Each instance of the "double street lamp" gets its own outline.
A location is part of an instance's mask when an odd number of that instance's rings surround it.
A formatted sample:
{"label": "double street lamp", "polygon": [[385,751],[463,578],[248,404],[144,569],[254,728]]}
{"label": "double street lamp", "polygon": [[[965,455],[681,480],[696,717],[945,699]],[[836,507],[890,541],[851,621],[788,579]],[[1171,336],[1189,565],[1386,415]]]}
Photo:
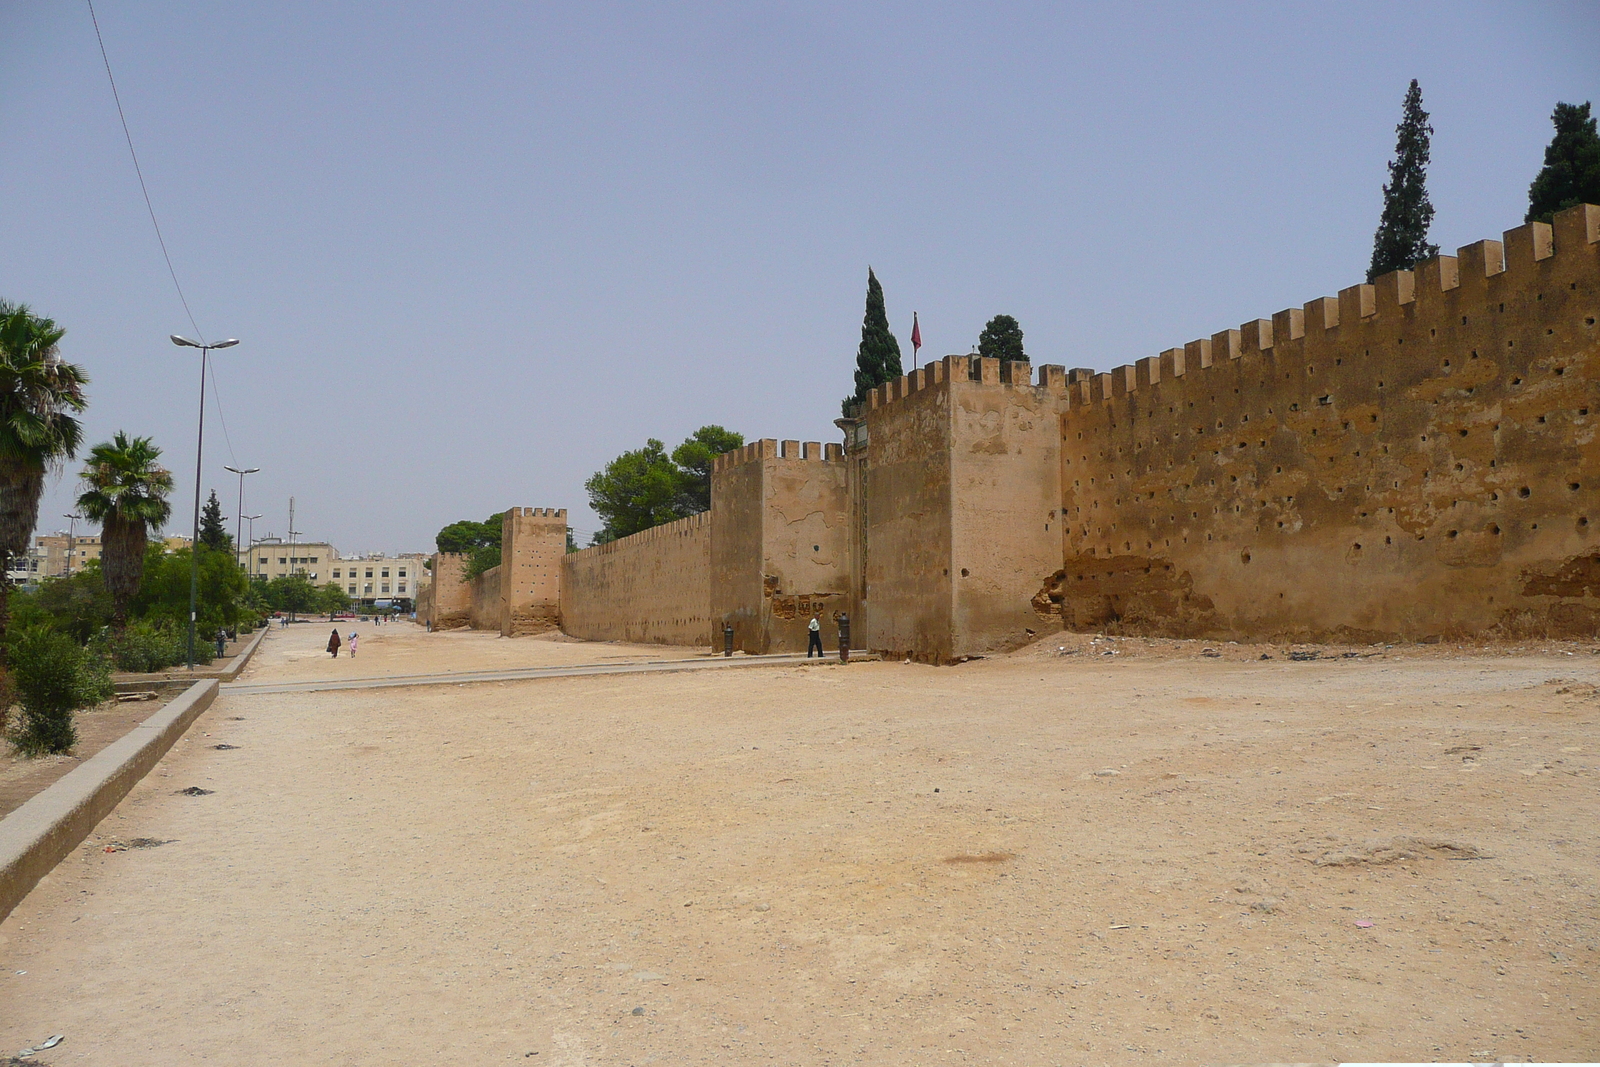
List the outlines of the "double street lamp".
{"label": "double street lamp", "polygon": [[223,465],[225,470],[239,475],[239,488],[238,507],[236,519],[236,550],[241,545],[240,538],[243,531],[243,522],[242,501],[244,477],[249,474],[258,473],[261,468],[250,468],[242,469],[227,465]]}
{"label": "double street lamp", "polygon": [[191,549],[191,581],[187,643],[187,660],[189,669],[193,671],[195,664],[195,651],[199,569],[198,560],[202,468],[206,365],[210,351],[232,347],[240,343],[238,339],[230,339],[210,344],[203,344],[178,335],[170,335],[170,339],[175,345],[200,349],[202,354],[200,381],[200,398],[197,440],[196,474]]}

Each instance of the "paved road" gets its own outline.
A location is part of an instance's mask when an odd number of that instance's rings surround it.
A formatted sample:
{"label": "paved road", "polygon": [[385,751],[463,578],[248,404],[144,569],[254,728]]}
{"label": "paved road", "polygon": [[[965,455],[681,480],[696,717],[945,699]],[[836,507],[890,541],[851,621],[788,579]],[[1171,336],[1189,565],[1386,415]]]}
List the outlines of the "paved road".
{"label": "paved road", "polygon": [[[222,684],[222,692],[240,695],[446,685],[596,675],[673,672],[751,667],[769,667],[807,663],[807,657],[799,654],[775,654],[758,656],[712,657],[696,660],[661,660],[486,671],[384,676],[277,683],[241,684]],[[851,652],[854,659],[867,658],[866,652]],[[826,658],[815,662],[835,662]]]}

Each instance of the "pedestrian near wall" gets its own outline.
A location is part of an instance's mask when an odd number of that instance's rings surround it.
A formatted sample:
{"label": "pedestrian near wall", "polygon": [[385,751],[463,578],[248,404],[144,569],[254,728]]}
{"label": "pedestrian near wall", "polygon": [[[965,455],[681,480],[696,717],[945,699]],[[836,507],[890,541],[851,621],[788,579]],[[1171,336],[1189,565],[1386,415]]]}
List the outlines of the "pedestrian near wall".
{"label": "pedestrian near wall", "polygon": [[818,616],[813,616],[808,625],[809,636],[807,658],[811,658],[814,652],[819,659],[824,656],[820,632],[820,622]]}
{"label": "pedestrian near wall", "polygon": [[337,659],[341,645],[341,638],[338,629],[335,627],[332,631],[328,642],[327,649],[333,658]]}

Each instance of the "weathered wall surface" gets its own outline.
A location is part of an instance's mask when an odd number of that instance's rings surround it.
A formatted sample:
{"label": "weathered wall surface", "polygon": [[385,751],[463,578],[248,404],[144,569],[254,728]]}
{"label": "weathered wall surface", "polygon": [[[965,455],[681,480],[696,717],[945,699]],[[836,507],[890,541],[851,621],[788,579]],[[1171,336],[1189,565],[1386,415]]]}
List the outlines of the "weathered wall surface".
{"label": "weathered wall surface", "polygon": [[504,612],[502,597],[503,565],[486,570],[468,582],[470,599],[469,610],[469,625],[474,629],[500,631]]}
{"label": "weathered wall surface", "polygon": [[1589,205],[1560,214],[1553,229],[1535,223],[1418,266],[1345,291],[1071,385],[1061,458],[1064,566],[1043,583],[1036,604],[1074,628],[1192,635],[1402,637],[1493,633],[1594,634],[1600,627],[1600,454],[1595,434],[1600,412],[1600,210]]}
{"label": "weathered wall surface", "polygon": [[560,612],[565,633],[586,639],[703,646],[711,640],[710,593],[710,513],[685,518],[610,543],[564,555],[560,563]]}
{"label": "weathered wall surface", "polygon": [[840,446],[767,439],[718,458],[713,470],[713,498],[711,611],[718,632],[726,622],[734,626],[736,647],[753,654],[807,649],[809,623],[814,615],[821,620],[825,647],[837,650],[836,616],[850,608],[849,503],[844,458]]}
{"label": "weathered wall surface", "polygon": [[464,576],[467,563],[465,555],[450,553],[437,553],[433,558],[433,582],[419,591],[417,610],[419,621],[432,623],[434,629],[446,629],[470,626],[471,592]]}
{"label": "weathered wall surface", "polygon": [[950,400],[949,374],[966,375],[967,357],[948,357],[871,393],[866,412],[865,527],[858,627],[861,635],[852,644],[894,655],[910,654],[938,660],[949,660],[952,597]]}
{"label": "weathered wall surface", "polygon": [[1059,410],[1066,402],[1061,367],[1041,367],[1041,385],[1032,385],[1029,364],[951,355],[873,392],[867,404],[865,578],[861,611],[866,648],[941,662],[1019,647],[1056,622],[1042,625],[1032,603],[1041,575],[1059,567]]}
{"label": "weathered wall surface", "polygon": [[567,519],[565,509],[514,507],[504,511],[502,518],[502,550],[499,629],[502,636],[516,636],[550,631],[561,627],[562,560],[566,553]]}
{"label": "weathered wall surface", "polygon": [[1041,386],[1030,384],[1028,363],[976,360],[978,377],[951,381],[951,580],[953,587],[950,633],[950,656],[960,658],[1019,648],[1056,624],[1042,625],[1032,603],[1041,576],[1058,568],[1061,559],[1060,488],[1060,409],[1065,404],[1065,384],[1059,367],[1041,367]]}

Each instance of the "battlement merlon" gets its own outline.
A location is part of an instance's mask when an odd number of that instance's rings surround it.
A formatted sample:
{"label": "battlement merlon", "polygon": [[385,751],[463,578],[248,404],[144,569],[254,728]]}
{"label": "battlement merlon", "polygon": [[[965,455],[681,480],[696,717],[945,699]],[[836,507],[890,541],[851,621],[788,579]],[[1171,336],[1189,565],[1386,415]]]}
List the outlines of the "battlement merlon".
{"label": "battlement merlon", "polygon": [[505,512],[505,516],[525,518],[536,518],[565,524],[566,518],[566,508],[512,507]]}
{"label": "battlement merlon", "polygon": [[[1456,256],[1439,256],[1419,264],[1415,271],[1392,271],[1369,282],[1341,290],[1337,297],[1319,297],[1298,308],[1284,309],[1268,319],[1257,319],[1199,341],[1099,373],[1074,370],[1066,378],[1074,406],[1111,400],[1155,386],[1164,379],[1188,378],[1225,360],[1257,359],[1281,345],[1304,338],[1308,330],[1325,331],[1376,316],[1394,315],[1414,304],[1421,314],[1443,307],[1442,293],[1462,289],[1464,297],[1489,301],[1489,279],[1504,275],[1517,282],[1537,280],[1536,265],[1554,257],[1595,255],[1591,247],[1600,242],[1600,206],[1584,204],[1557,213],[1552,224],[1529,223],[1503,234],[1504,242],[1486,239],[1458,249]],[[988,381],[989,370],[975,366],[970,377]],[[982,364],[977,357],[947,357]]]}
{"label": "battlement merlon", "polygon": [[792,440],[761,439],[713,458],[713,473],[721,473],[746,464],[769,459],[779,459],[790,461],[829,463],[843,463],[843,448],[840,444]]}
{"label": "battlement merlon", "polygon": [[625,537],[565,554],[563,558],[576,562],[673,537],[690,535],[711,523],[710,511],[695,514],[634,533]]}

